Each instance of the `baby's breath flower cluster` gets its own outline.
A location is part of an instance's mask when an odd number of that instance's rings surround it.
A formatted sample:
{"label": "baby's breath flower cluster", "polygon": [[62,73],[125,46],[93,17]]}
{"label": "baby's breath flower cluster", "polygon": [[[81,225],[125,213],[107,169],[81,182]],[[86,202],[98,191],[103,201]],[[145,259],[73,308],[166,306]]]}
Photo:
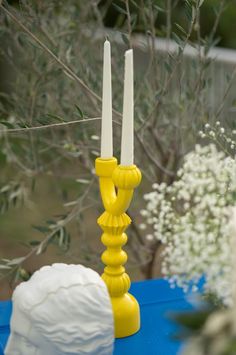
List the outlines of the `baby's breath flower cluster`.
{"label": "baby's breath flower cluster", "polygon": [[218,151],[214,145],[203,146],[197,145],[194,151],[185,156],[183,166],[178,172],[178,179],[170,187],[163,183],[153,185],[153,191],[145,195],[146,209],[140,211],[146,222],[142,224],[142,228],[148,225],[153,228],[153,236],[166,245],[163,256],[162,273],[168,277],[172,285],[177,285],[187,289],[191,279],[191,284],[194,289],[203,274],[206,280],[205,289],[215,293],[227,303],[232,295],[228,276],[231,268],[230,259],[230,241],[229,222],[231,207],[234,203],[234,196],[236,189],[236,164],[235,160]]}
{"label": "baby's breath flower cluster", "polygon": [[[210,355],[235,354],[236,321],[236,290],[234,286],[232,294],[232,308],[212,308],[208,310],[208,315],[200,327],[194,332],[189,332],[188,335],[192,335],[187,340],[181,354],[184,355],[203,355],[205,354]],[[236,264],[235,260],[236,244],[236,205],[232,210],[232,220],[230,221],[231,229],[231,244],[232,256],[231,260],[232,264],[232,281],[235,286],[236,276],[235,269]],[[195,315],[199,319],[197,311]]]}

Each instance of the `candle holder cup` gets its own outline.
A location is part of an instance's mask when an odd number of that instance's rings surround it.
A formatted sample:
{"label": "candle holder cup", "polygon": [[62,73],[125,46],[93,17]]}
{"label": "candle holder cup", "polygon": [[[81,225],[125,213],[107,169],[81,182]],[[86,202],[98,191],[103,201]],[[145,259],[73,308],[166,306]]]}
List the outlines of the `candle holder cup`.
{"label": "candle holder cup", "polygon": [[127,166],[117,165],[116,158],[107,159],[97,158],[95,164],[96,173],[99,178],[100,190],[105,212],[99,217],[97,222],[103,231],[101,239],[103,244],[108,248],[102,253],[102,261],[106,266],[102,278],[106,283],[110,296],[114,315],[115,333],[115,338],[120,338],[132,335],[138,331],[140,327],[140,311],[138,302],[128,291],[130,287],[130,279],[128,275],[125,271],[124,265],[127,260],[127,253],[121,249],[127,243],[127,236],[125,231],[131,222],[130,217],[125,213],[131,202],[134,189],[141,183],[141,172],[135,165]]}

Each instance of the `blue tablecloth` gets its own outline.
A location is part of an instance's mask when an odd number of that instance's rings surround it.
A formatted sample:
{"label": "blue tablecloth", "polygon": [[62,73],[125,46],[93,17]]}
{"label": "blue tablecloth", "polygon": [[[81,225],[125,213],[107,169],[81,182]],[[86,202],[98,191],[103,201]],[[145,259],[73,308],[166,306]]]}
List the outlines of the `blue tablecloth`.
{"label": "blue tablecloth", "polygon": [[[132,336],[115,340],[115,348],[114,355],[128,355],[132,354],[139,355],[176,355],[181,347],[181,343],[171,339],[171,335],[175,332],[176,326],[166,316],[167,313],[192,309],[192,307],[188,302],[185,295],[180,288],[170,289],[168,282],[162,279],[158,279],[133,283],[130,292],[138,299],[141,309],[141,328],[139,332]],[[11,301],[0,302],[0,355],[3,355],[3,351],[10,331],[9,322],[12,309]]]}

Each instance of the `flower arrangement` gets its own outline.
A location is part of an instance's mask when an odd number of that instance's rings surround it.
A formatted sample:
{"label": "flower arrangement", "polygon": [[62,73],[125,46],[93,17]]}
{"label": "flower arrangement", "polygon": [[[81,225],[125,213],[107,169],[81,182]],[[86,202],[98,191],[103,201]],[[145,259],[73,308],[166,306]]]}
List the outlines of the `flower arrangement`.
{"label": "flower arrangement", "polygon": [[188,290],[190,286],[193,290],[197,290],[199,281],[204,274],[205,280],[204,288],[206,292],[214,293],[218,297],[226,304],[231,304],[232,300],[231,259],[230,226],[229,219],[231,215],[231,208],[235,203],[236,181],[236,163],[234,159],[228,156],[222,151],[218,151],[215,144],[203,146],[196,145],[195,150],[185,156],[182,168],[179,169],[177,175],[178,179],[169,186],[165,183],[153,184],[153,191],[145,195],[146,207],[141,213],[145,220],[141,228],[151,227],[152,233],[147,235],[147,239],[155,238],[161,241],[165,246],[163,253],[162,272],[169,280],[172,286],[178,285]]}
{"label": "flower arrangement", "polygon": [[[187,340],[184,345],[181,352],[182,355],[233,355],[236,351],[236,291],[235,284],[236,279],[235,266],[235,258],[231,258],[232,274],[231,272],[233,288],[232,286],[232,307],[222,307],[222,304],[214,304],[211,299],[206,303],[201,303],[201,307],[196,310],[191,312],[173,315],[174,320],[178,322],[181,327],[181,331],[177,336]],[[232,211],[232,220],[230,221],[231,235],[231,247],[232,255],[235,255],[236,249],[236,207],[234,207]]]}

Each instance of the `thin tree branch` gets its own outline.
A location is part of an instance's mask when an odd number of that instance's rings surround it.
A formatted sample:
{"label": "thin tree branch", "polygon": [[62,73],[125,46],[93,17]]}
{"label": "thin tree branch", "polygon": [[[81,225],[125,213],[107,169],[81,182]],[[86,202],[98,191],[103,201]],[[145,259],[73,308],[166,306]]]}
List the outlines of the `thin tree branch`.
{"label": "thin tree branch", "polygon": [[220,104],[215,116],[216,116],[217,119],[220,115],[223,109],[225,104],[225,100],[229,92],[231,87],[232,87],[236,74],[236,67],[235,65],[234,69],[231,74],[230,80],[228,84],[228,86],[227,86],[222,99],[221,104]]}
{"label": "thin tree branch", "polygon": [[171,171],[167,169],[156,159],[155,158],[153,154],[144,143],[140,137],[137,131],[135,131],[135,135],[137,138],[140,144],[150,161],[158,168],[162,171],[169,176],[174,176],[174,173]]}
{"label": "thin tree branch", "polygon": [[[67,74],[73,79],[79,83],[91,97],[95,99],[100,103],[102,102],[102,99],[92,90],[84,83],[82,79],[79,78],[72,69],[68,66],[59,58],[37,37],[23,24],[21,23],[17,17],[4,6],[0,3],[0,7],[18,26],[22,28],[22,30],[26,33],[43,49],[62,67],[66,74]],[[113,112],[118,118],[122,117],[122,116],[119,112],[114,109],[113,108]]]}
{"label": "thin tree branch", "polygon": [[[162,90],[162,95],[163,97],[166,93],[173,78],[176,71],[177,70],[180,63],[184,54],[184,50],[189,40],[194,27],[194,25],[196,18],[196,10],[191,20],[189,27],[188,32],[184,41],[180,52],[178,55],[177,59],[169,76],[166,80],[164,86]],[[140,131],[144,129],[149,123],[152,117],[154,112],[158,109],[161,104],[162,100],[160,98],[153,107],[152,111],[149,114],[149,115],[142,125],[141,124],[137,131]]]}
{"label": "thin tree branch", "polygon": [[87,195],[92,186],[95,179],[92,179],[88,187],[82,195],[78,198],[76,206],[75,206],[64,220],[44,238],[40,244],[32,248],[26,255],[22,257],[19,263],[6,274],[1,277],[0,276],[0,281],[4,278],[8,276],[13,272],[17,270],[25,261],[34,255],[38,255],[42,254],[43,250],[46,245],[46,248],[48,244],[55,234],[57,232],[63,227],[64,227],[75,218],[78,214],[79,213],[83,212],[89,208],[93,207],[92,206],[91,204],[82,208],[80,206],[81,203]]}
{"label": "thin tree branch", "polygon": [[0,130],[0,133],[9,133],[24,132],[29,131],[40,130],[49,128],[54,127],[59,127],[66,126],[78,123],[83,123],[92,121],[101,120],[101,117],[97,117],[95,118],[89,118],[82,120],[77,120],[65,122],[52,124],[38,126],[22,128],[16,128],[10,129]]}
{"label": "thin tree branch", "polygon": [[171,36],[172,26],[171,22],[172,12],[172,2],[171,0],[167,0],[167,2],[166,7],[167,5],[166,12],[166,29],[167,45],[167,53],[169,50],[169,45]]}
{"label": "thin tree branch", "polygon": [[126,8],[127,16],[128,32],[129,36],[129,42],[130,48],[133,48],[132,43],[132,33],[131,18],[130,10],[129,5],[129,0],[125,0],[125,4]]}
{"label": "thin tree branch", "polygon": [[75,80],[93,97],[98,101],[101,102],[101,98],[88,87],[74,72],[74,71],[63,62],[37,37],[23,24],[19,21],[17,17],[4,6],[0,4],[1,9],[20,27],[43,49],[64,69],[71,77]]}

